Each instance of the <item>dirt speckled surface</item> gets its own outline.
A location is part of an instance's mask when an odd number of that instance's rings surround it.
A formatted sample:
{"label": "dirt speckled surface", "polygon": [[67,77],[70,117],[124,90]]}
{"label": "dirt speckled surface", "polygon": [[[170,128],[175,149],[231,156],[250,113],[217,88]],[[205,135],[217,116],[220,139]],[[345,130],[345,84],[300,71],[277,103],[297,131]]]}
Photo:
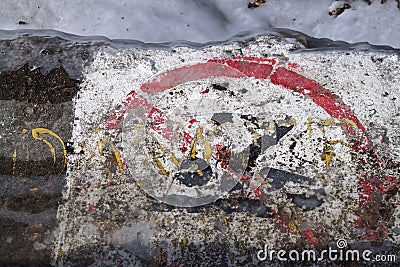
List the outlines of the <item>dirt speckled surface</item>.
{"label": "dirt speckled surface", "polygon": [[[267,250],[301,251],[312,250],[321,258],[325,250],[360,251],[372,250],[373,255],[399,256],[400,233],[398,180],[399,176],[400,61],[397,52],[355,49],[304,51],[303,43],[275,34],[250,38],[246,41],[192,48],[188,45],[172,48],[117,48],[97,43],[73,45],[59,38],[21,37],[14,40],[0,42],[0,52],[16,60],[0,59],[0,265],[33,266],[285,266],[275,253],[271,259],[263,258]],[[366,265],[366,261],[331,260],[326,257],[317,261],[291,260],[287,265],[350,266]],[[382,264],[386,266],[397,266],[399,258]]]}
{"label": "dirt speckled surface", "polygon": [[[72,99],[79,90],[79,80],[71,78],[69,73],[64,69],[69,67],[68,62],[61,65],[62,59],[61,55],[35,54],[35,50],[40,50],[41,43],[28,38],[22,46],[16,46],[17,40],[0,42],[0,49],[2,53],[0,64],[0,184],[0,266],[50,266],[54,232],[57,226],[56,213],[61,200],[62,190],[65,184],[66,162],[66,148],[71,145],[67,142],[71,136],[73,117],[73,110]],[[56,61],[58,56],[60,66],[51,68],[50,60]],[[49,39],[47,45],[54,48],[58,46]],[[76,65],[70,69],[76,69],[79,64],[75,61]]]}

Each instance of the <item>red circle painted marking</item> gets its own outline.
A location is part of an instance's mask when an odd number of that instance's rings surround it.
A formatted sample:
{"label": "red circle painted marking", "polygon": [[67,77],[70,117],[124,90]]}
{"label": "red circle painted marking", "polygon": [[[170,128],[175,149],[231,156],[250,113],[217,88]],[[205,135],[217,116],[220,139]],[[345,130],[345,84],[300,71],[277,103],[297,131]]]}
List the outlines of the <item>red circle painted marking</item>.
{"label": "red circle painted marking", "polygon": [[212,62],[207,62],[205,63],[199,63],[195,65],[181,67],[162,73],[152,80],[141,85],[141,90],[146,93],[151,94],[155,94],[177,86],[184,83],[204,79],[210,77],[221,77],[238,78],[247,77],[247,75],[234,68],[225,66],[221,64]]}
{"label": "red circle painted marking", "polygon": [[[251,57],[241,57],[233,59],[212,59],[207,62],[173,69],[160,74],[148,82],[141,85],[141,90],[150,95],[156,94],[172,88],[184,83],[204,79],[210,77],[218,77],[241,78],[245,77],[261,79],[265,79],[270,78],[271,83],[302,94],[311,98],[313,102],[325,110],[331,117],[339,119],[347,119],[355,123],[361,132],[365,133],[365,128],[351,109],[336,95],[320,86],[317,82],[301,75],[293,71],[280,66],[276,59],[271,59]],[[122,103],[122,109],[117,111],[107,119],[106,124],[108,129],[115,129],[120,127],[121,120],[128,109],[145,109],[150,111],[146,114],[152,117],[153,122],[161,124],[165,122],[161,113],[156,107],[152,107],[145,99],[141,97],[133,90],[127,97],[125,102]],[[354,148],[357,150],[363,149],[364,146],[369,146],[369,141],[365,134],[359,146]],[[166,130],[159,128],[158,132],[168,139],[170,134]],[[355,132],[352,126],[346,125],[346,131],[350,134],[354,136]],[[273,66],[278,66],[275,70]]]}
{"label": "red circle painted marking", "polygon": [[[223,58],[210,60],[205,62],[173,69],[156,76],[155,78],[141,85],[142,92],[152,95],[165,91],[183,83],[204,79],[210,77],[220,77],[241,78],[246,77],[260,79],[270,79],[271,83],[301,94],[310,97],[312,101],[323,109],[333,118],[351,120],[355,124],[362,134],[358,141],[358,145],[353,146],[354,150],[368,153],[372,155],[371,163],[377,159],[377,158],[372,146],[366,134],[366,130],[357,117],[347,105],[335,94],[325,89],[318,83],[282,66],[283,64],[274,59],[251,57],[240,57],[235,59]],[[134,109],[144,116],[153,120],[157,125],[153,129],[164,137],[169,139],[170,134],[166,128],[159,127],[166,122],[160,110],[154,107],[138,94],[134,90],[128,94],[126,99],[119,108],[115,109],[105,122],[106,128],[110,130],[120,129],[122,120],[129,109]],[[360,207],[367,205],[372,205],[376,200],[373,191],[378,191],[384,194],[390,189],[382,186],[384,182],[397,186],[397,180],[390,176],[384,176],[386,180],[382,181],[366,173],[365,178],[359,178],[360,185],[363,188],[360,194]],[[366,230],[371,239],[376,236],[377,230],[371,230],[373,226],[364,226],[365,219],[360,215],[355,223]],[[356,132],[352,126],[346,124],[345,129],[347,133],[356,138]],[[288,63],[289,69],[294,64]],[[375,214],[372,208],[370,213]],[[384,165],[379,167],[384,170]]]}

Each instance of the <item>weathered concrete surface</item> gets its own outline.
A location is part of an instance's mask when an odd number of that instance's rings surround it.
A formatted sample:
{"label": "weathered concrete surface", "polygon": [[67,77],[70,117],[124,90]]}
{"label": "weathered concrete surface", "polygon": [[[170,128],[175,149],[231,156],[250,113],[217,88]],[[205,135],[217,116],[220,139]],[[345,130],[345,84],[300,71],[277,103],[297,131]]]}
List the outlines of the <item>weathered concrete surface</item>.
{"label": "weathered concrete surface", "polygon": [[[399,58],[395,52],[361,51],[323,51],[301,52],[302,44],[267,35],[239,43],[196,49],[182,47],[168,50],[102,49],[87,68],[76,102],[73,135],[74,153],[69,158],[65,203],[59,210],[60,230],[54,252],[55,263],[62,265],[90,265],[181,266],[283,264],[278,260],[260,262],[256,254],[266,246],[271,250],[313,248],[318,251],[336,246],[337,239],[344,239],[350,249],[396,252],[399,241],[398,199],[399,113]],[[336,264],[325,259],[317,264]]]}
{"label": "weathered concrete surface", "polygon": [[[51,85],[46,91],[50,96],[43,99],[48,115],[16,124],[14,117],[5,115],[15,109],[11,101],[34,105],[15,94],[2,102],[5,129],[1,139],[4,147],[4,166],[8,166],[4,180],[10,188],[18,188],[18,199],[26,200],[22,188],[43,188],[43,192],[59,192],[65,181],[62,202],[58,207],[58,227],[54,242],[36,241],[48,248],[53,245],[52,264],[62,266],[226,266],[285,265],[275,254],[272,260],[262,258],[264,249],[285,251],[311,249],[320,255],[326,249],[373,251],[374,255],[399,255],[400,227],[398,202],[400,106],[399,83],[400,61],[396,51],[359,50],[309,51],[299,42],[276,35],[271,35],[227,44],[193,48],[181,47],[166,49],[113,48],[96,44],[101,49],[95,54],[82,48],[88,56],[72,65],[72,69],[61,64],[71,76],[61,88],[71,88],[74,79],[80,79],[79,92],[61,103],[51,102]],[[29,154],[20,151],[28,151],[47,162],[41,170],[54,172],[37,174],[40,179],[34,179],[30,165],[19,166]],[[326,257],[320,261],[293,261],[289,264],[308,265],[364,265],[365,261],[330,260]],[[61,141],[48,133],[35,140],[32,129],[47,128],[61,137],[67,149],[67,168],[63,168],[64,152]],[[1,235],[4,254],[0,259],[9,259],[14,240]],[[15,197],[2,201],[3,211],[19,202]],[[6,232],[17,218],[4,215],[9,221],[2,224]],[[53,211],[57,205],[57,196],[53,206],[43,205],[42,210]],[[32,217],[27,217],[20,229],[27,229]],[[44,184],[53,176],[58,178],[45,189]],[[38,248],[34,237],[26,247]],[[32,206],[26,204],[21,212],[26,214]],[[56,228],[53,222],[46,227],[51,232]],[[55,161],[49,145],[45,140],[54,146]],[[391,259],[386,266],[399,264]],[[14,132],[19,139],[4,134]],[[24,262],[32,262],[32,258],[26,257]],[[17,173],[25,166],[25,172]]]}

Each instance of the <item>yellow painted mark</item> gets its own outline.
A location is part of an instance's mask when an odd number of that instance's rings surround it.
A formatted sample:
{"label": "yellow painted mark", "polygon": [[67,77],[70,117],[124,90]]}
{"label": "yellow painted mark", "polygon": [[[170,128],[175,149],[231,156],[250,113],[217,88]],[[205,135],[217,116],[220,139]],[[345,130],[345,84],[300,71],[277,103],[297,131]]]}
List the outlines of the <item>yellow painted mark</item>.
{"label": "yellow painted mark", "polygon": [[196,143],[198,139],[202,139],[203,138],[202,134],[203,130],[203,127],[199,127],[196,131],[196,132],[193,142],[192,140],[190,154],[191,159],[195,159],[196,157],[197,148],[196,147]]}
{"label": "yellow painted mark", "polygon": [[48,145],[53,156],[53,160],[55,164],[56,160],[56,157],[55,150],[52,144],[46,140],[40,137],[39,138],[39,134],[48,134],[52,136],[58,140],[62,145],[64,154],[64,165],[68,164],[67,163],[67,154],[65,145],[62,139],[56,134],[52,131],[45,128],[34,128],[36,129],[32,129],[32,136],[37,140],[43,141],[44,143]]}
{"label": "yellow painted mark", "polygon": [[24,134],[28,133],[28,130],[27,129],[23,129],[22,132],[22,134]]}
{"label": "yellow painted mark", "polygon": [[171,157],[172,161],[175,165],[179,167],[181,164],[178,159],[177,159],[173,153],[171,153]]}
{"label": "yellow painted mark", "polygon": [[297,223],[294,221],[290,221],[288,224],[288,228],[289,228],[293,230],[295,234],[299,234],[298,233]]}
{"label": "yellow painted mark", "polygon": [[205,160],[206,160],[208,164],[209,163],[212,156],[212,148],[210,144],[208,139],[205,140],[203,156]]}
{"label": "yellow painted mark", "polygon": [[272,120],[269,124],[269,129],[267,129],[271,132],[275,132],[276,126],[275,128],[275,124]]}
{"label": "yellow painted mark", "polygon": [[196,157],[197,148],[196,147],[196,139],[197,135],[195,135],[194,139],[191,143],[190,148],[190,157],[191,159],[195,159]]}
{"label": "yellow painted mark", "polygon": [[294,117],[290,117],[289,121],[287,118],[285,119],[278,120],[278,125],[282,126],[289,127],[291,126],[296,127],[296,123],[297,123]]}
{"label": "yellow painted mark", "polygon": [[59,256],[57,257],[63,257],[64,254],[62,249],[60,248],[58,251],[57,255]]}
{"label": "yellow painted mark", "polygon": [[345,122],[350,125],[357,128],[358,127],[356,123],[354,121],[347,119],[346,118]]}
{"label": "yellow painted mark", "polygon": [[293,117],[291,117],[289,121],[290,125],[294,125],[292,126],[295,127],[297,126],[297,122],[295,118]]}
{"label": "yellow painted mark", "polygon": [[183,240],[182,238],[181,247],[182,251],[186,250],[188,242],[189,242],[189,238],[188,240],[187,236],[184,236]]}
{"label": "yellow painted mark", "polygon": [[193,164],[197,172],[200,176],[203,176],[203,173],[201,169],[200,171],[198,164]]}
{"label": "yellow painted mark", "polygon": [[[104,137],[104,138],[98,141],[97,141],[96,145],[98,148],[98,154],[99,152],[100,156],[104,156],[104,152],[105,146],[107,143],[109,144],[111,148],[120,171],[121,175],[123,175],[124,174],[123,169],[123,163],[121,159],[121,155],[114,145],[111,140],[110,140],[106,137]],[[93,154],[90,159],[94,158],[94,154]]]}
{"label": "yellow painted mark", "polygon": [[162,164],[158,159],[154,151],[152,151],[150,152],[154,162],[155,162],[157,166],[161,171],[163,175],[168,176],[169,176],[169,174],[165,169]]}
{"label": "yellow painted mark", "polygon": [[191,148],[191,150],[190,155],[191,159],[195,159],[196,157],[196,145],[195,141],[192,141]]}
{"label": "yellow painted mark", "polygon": [[325,126],[330,126],[337,125],[335,124],[336,120],[335,118],[334,118],[328,118],[327,120],[326,118],[324,122]]}
{"label": "yellow painted mark", "polygon": [[[167,177],[169,174],[170,173],[166,171],[162,164],[158,159],[156,156],[154,151],[151,151],[150,147],[149,150],[152,156],[153,160],[156,164],[159,169],[161,170],[162,174],[166,175]],[[174,154],[174,153],[171,152],[171,159],[174,165],[178,166],[178,168],[181,164]],[[159,150],[164,154],[166,153],[166,149],[155,139],[152,140],[156,143],[156,144]]]}
{"label": "yellow painted mark", "polygon": [[[352,147],[352,145],[347,143],[342,140],[325,140],[323,151],[321,157],[324,161],[325,160],[326,167],[326,171],[328,172],[329,170],[329,168],[334,156],[335,156],[334,149],[333,145],[340,144],[348,147]],[[327,174],[327,179],[329,179],[330,178],[328,174],[328,173]]]}
{"label": "yellow painted mark", "polygon": [[13,170],[13,175],[15,175],[16,171],[16,166],[17,152],[18,151],[14,150],[12,158],[13,163],[12,172]]}
{"label": "yellow painted mark", "polygon": [[119,167],[121,173],[123,176],[123,164],[121,160],[121,155],[120,153],[112,143],[110,142],[111,147],[113,151],[114,155],[115,158]]}
{"label": "yellow painted mark", "polygon": [[253,143],[255,146],[259,146],[258,142],[257,142],[260,137],[260,135],[256,132],[254,133],[253,134]]}
{"label": "yellow painted mark", "polygon": [[332,160],[335,155],[334,151],[334,147],[332,145],[340,144],[349,147],[352,145],[345,142],[342,140],[326,140],[324,146],[322,156],[326,163],[326,169],[328,172],[330,164]]}
{"label": "yellow painted mark", "polygon": [[329,145],[327,142],[324,146],[323,152],[323,156],[325,159],[326,165],[326,169],[328,172],[330,164],[335,154],[333,151],[334,151],[334,147]]}
{"label": "yellow painted mark", "polygon": [[325,126],[334,126],[339,125],[344,123],[352,126],[356,128],[358,127],[356,123],[353,121],[349,119],[337,118],[328,118],[327,120],[326,118],[324,122]]}
{"label": "yellow painted mark", "polygon": [[[335,155],[334,151],[334,147],[331,145],[341,144],[345,146],[351,147],[351,144],[348,144],[342,140],[325,140],[324,143],[323,147],[323,151],[321,157],[325,162],[326,171],[328,172],[330,167],[330,165]],[[324,120],[322,124],[319,124],[320,128],[323,132],[325,135],[325,128],[323,127],[335,126],[339,126],[344,124],[342,123],[345,123],[352,126],[357,128],[357,124],[353,121],[348,119],[336,118],[331,117]],[[313,118],[308,118],[307,121],[307,128],[310,139],[312,135],[312,129],[311,124],[313,120]],[[327,175],[327,176],[329,180],[329,175]]]}

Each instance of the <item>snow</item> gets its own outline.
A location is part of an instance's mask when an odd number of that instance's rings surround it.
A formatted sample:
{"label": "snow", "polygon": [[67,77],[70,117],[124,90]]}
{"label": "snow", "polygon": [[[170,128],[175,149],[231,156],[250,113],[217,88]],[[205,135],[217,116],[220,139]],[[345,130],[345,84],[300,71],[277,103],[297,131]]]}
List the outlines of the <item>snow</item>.
{"label": "snow", "polygon": [[[379,0],[374,0],[370,6],[364,0],[346,1],[352,6],[337,17],[328,15],[329,11],[342,6],[345,1],[321,0],[304,0],[300,1],[286,0],[268,0],[258,8],[248,9],[246,0],[179,0],[159,1],[137,0],[127,1],[99,0],[95,1],[65,0],[50,1],[44,0],[1,0],[0,5],[0,29],[6,30],[27,29],[52,29],[78,35],[88,36],[99,35],[114,39],[133,39],[145,42],[166,42],[180,40],[185,40],[200,43],[225,40],[234,35],[244,31],[260,29],[283,28],[298,31],[314,37],[345,41],[350,43],[361,42],[367,42],[377,45],[388,45],[400,49],[400,11],[397,7],[397,1],[391,0],[382,5]],[[19,24],[20,20],[28,24]]]}

